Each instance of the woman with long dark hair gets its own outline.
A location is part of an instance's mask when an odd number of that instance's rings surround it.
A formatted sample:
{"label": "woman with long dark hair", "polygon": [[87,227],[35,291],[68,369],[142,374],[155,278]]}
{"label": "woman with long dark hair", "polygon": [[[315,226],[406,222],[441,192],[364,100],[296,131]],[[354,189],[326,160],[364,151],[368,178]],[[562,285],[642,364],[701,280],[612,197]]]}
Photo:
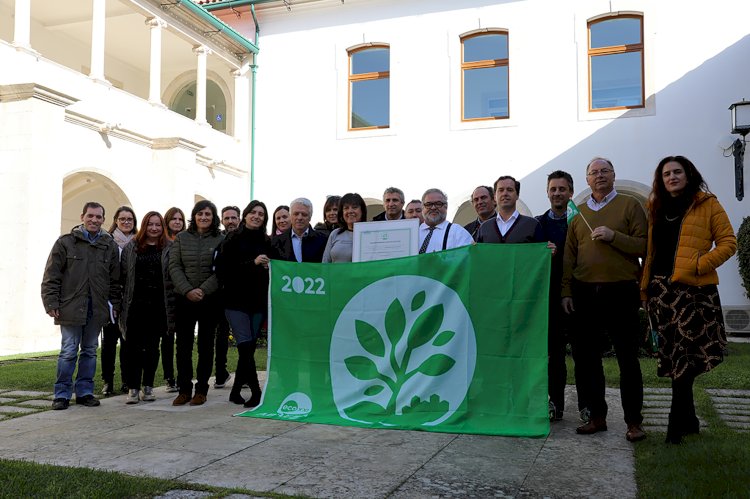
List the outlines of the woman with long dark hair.
{"label": "woman with long dark hair", "polygon": [[314,229],[329,235],[335,229],[339,227],[338,210],[339,212],[339,201],[341,200],[341,196],[335,195],[328,196],[324,204],[324,221],[315,225]]}
{"label": "woman with long dark hair", "polygon": [[[174,325],[175,321],[174,314],[174,306],[168,307],[169,321],[170,327],[161,338],[161,358],[163,370],[163,376],[166,382],[166,392],[173,393],[178,391],[175,378],[174,369],[175,336]],[[184,213],[179,207],[171,207],[167,211],[164,217],[166,225],[166,236],[169,241],[173,241],[179,233],[185,230],[186,226]],[[174,304],[174,296],[173,291],[169,291],[169,295],[172,305]],[[171,290],[171,281],[167,272],[167,278]],[[167,245],[167,252],[169,252],[171,245]]]}
{"label": "woman with long dark hair", "polygon": [[696,415],[693,397],[693,382],[697,376],[712,369],[722,362],[726,336],[717,285],[719,281],[716,269],[735,253],[736,239],[730,221],[715,195],[710,193],[700,173],[692,162],[683,156],[668,156],[660,161],[656,169],[648,205],[649,212],[648,247],[641,287],[642,299],[648,299],[646,305],[652,327],[656,330],[658,347],[657,360],[657,375],[672,378],[672,402],[668,422],[666,443],[679,444],[684,435],[699,433],[699,421]]}
{"label": "woman with long dark hair", "polygon": [[166,236],[165,220],[158,212],[152,211],[146,214],[142,221],[141,228],[135,237],[125,248],[121,256],[121,278],[123,285],[123,298],[121,315],[119,319],[121,332],[125,341],[124,346],[127,370],[125,376],[129,391],[125,402],[129,404],[156,400],[153,394],[154,378],[159,358],[159,341],[168,329],[168,316],[167,311],[169,307],[168,288],[165,277],[168,261],[168,247],[171,243]]}
{"label": "woman with long dark hair", "polygon": [[[115,358],[118,340],[120,344],[120,350],[119,355],[121,376],[122,380],[121,393],[128,393],[128,387],[125,378],[126,368],[125,364],[124,341],[117,323],[109,323],[103,327],[102,332],[101,357],[103,386],[102,393],[105,396],[113,395],[114,389]],[[137,220],[133,209],[127,206],[121,206],[116,210],[112,224],[108,230],[117,244],[121,255],[124,248],[137,234]]]}
{"label": "woman with long dark hair", "polygon": [[[217,250],[224,238],[219,229],[219,218],[216,206],[208,200],[200,200],[192,209],[189,229],[178,234],[170,250],[169,263],[169,272],[175,292],[177,383],[180,392],[172,405],[202,405],[206,401],[208,389],[208,381],[212,373],[214,336],[220,311],[220,304],[218,298],[218,281],[214,272],[214,261]],[[193,372],[192,352],[196,322],[198,326],[198,352],[197,381],[193,395]]]}
{"label": "woman with long dark hair", "polygon": [[337,212],[338,222],[338,227],[332,231],[328,239],[322,260],[323,263],[352,262],[353,240],[353,227],[356,222],[363,222],[367,220],[367,209],[366,204],[362,197],[356,193],[348,193],[339,199],[339,207]]}
{"label": "woman with long dark hair", "polygon": [[291,226],[290,210],[289,206],[281,205],[274,210],[272,217],[272,222],[271,237],[277,236],[288,230]]}
{"label": "woman with long dark hair", "polygon": [[[234,383],[229,398],[231,402],[249,407],[256,407],[260,402],[261,394],[254,356],[260,329],[267,313],[268,269],[271,241],[266,232],[268,216],[265,204],[253,199],[242,212],[242,223],[239,229],[228,236],[222,247],[216,263],[216,272],[223,290],[225,313],[234,335],[239,355]],[[249,384],[252,396],[246,401],[241,395],[242,384]]]}

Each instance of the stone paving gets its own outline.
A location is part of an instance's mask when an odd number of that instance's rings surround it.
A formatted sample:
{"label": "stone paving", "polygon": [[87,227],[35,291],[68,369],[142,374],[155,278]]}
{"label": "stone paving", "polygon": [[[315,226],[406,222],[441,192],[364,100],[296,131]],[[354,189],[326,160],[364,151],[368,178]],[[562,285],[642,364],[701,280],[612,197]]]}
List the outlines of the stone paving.
{"label": "stone paving", "polygon": [[355,428],[237,417],[238,407],[227,402],[229,389],[209,390],[208,403],[199,407],[172,407],[173,394],[167,394],[162,387],[156,389],[157,402],[126,405],[122,395],[101,400],[101,407],[91,408],[74,405],[64,411],[44,411],[0,421],[0,457],[45,463],[117,471],[139,476],[150,476],[262,492],[319,497],[425,498],[430,497],[573,497],[632,498],[638,496],[634,473],[633,445],[625,440],[625,428],[618,390],[607,389],[607,402],[610,408],[609,431],[587,436],[575,435],[578,420],[574,387],[567,387],[565,420],[554,423],[547,438],[523,438]]}
{"label": "stone paving", "polygon": [[709,389],[708,392],[718,415],[727,426],[734,429],[739,432],[750,432],[750,390],[733,390]]}

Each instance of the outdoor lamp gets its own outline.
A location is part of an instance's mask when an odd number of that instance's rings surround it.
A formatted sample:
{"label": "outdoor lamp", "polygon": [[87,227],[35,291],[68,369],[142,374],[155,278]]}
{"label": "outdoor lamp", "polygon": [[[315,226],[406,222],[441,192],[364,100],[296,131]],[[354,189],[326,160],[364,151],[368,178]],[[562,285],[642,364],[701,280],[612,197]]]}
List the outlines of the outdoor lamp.
{"label": "outdoor lamp", "polygon": [[743,137],[735,140],[732,146],[732,153],[735,159],[735,191],[737,200],[741,201],[744,196],[744,156],[746,140],[746,136],[750,131],[750,102],[744,100],[733,104],[728,108],[731,112],[732,122],[732,133],[741,135]]}

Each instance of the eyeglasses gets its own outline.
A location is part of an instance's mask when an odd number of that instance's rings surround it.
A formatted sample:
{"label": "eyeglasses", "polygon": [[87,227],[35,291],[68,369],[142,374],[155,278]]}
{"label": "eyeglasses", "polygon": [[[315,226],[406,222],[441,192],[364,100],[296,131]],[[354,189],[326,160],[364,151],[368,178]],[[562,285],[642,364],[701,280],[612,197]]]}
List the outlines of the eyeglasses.
{"label": "eyeglasses", "polygon": [[117,219],[118,222],[123,223],[133,223],[135,219],[131,218],[127,218],[121,217]]}
{"label": "eyeglasses", "polygon": [[613,172],[613,170],[612,169],[602,168],[604,169],[591,171],[587,173],[587,176],[594,177],[596,177],[600,175],[605,176]]}
{"label": "eyeglasses", "polygon": [[446,203],[440,201],[436,202],[427,202],[423,203],[423,207],[429,209],[437,208],[438,209],[442,209],[442,208],[447,206],[447,203]]}

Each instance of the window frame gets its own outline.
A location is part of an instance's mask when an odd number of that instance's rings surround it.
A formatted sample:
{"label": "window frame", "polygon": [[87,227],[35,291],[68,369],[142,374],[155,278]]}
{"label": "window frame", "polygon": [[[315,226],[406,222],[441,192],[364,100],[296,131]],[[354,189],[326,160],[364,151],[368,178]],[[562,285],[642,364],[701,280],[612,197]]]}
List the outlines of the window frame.
{"label": "window frame", "polygon": [[[347,107],[347,131],[354,132],[369,130],[389,129],[391,125],[390,109],[389,108],[388,125],[380,126],[356,127],[352,128],[352,91],[354,82],[378,80],[388,78],[388,95],[390,104],[390,45],[386,43],[368,43],[347,49],[348,74],[347,83],[348,102]],[[353,56],[357,53],[374,49],[387,49],[389,56],[389,71],[361,73],[355,75],[352,72],[352,62]]]}
{"label": "window frame", "polygon": [[[466,123],[487,121],[506,120],[510,119],[510,80],[511,78],[509,65],[510,47],[509,33],[508,29],[493,28],[481,29],[483,30],[474,31],[460,36],[460,55],[461,59],[460,68],[461,88],[460,105],[461,121]],[[507,87],[507,93],[508,111],[506,116],[493,116],[473,118],[465,118],[465,78],[466,70],[491,68],[504,67],[508,68],[506,85]],[[464,42],[470,39],[488,35],[504,35],[506,38],[506,44],[508,52],[508,57],[501,59],[487,59],[479,61],[465,62],[464,59],[465,47]]]}
{"label": "window frame", "polygon": [[[641,109],[646,108],[645,88],[646,86],[645,63],[644,30],[644,16],[641,14],[629,13],[614,13],[610,14],[606,14],[592,18],[587,21],[587,38],[588,90],[588,112],[595,112],[634,109]],[[592,70],[592,58],[598,56],[614,55],[638,52],[641,54],[640,62],[641,96],[641,104],[633,106],[617,106],[596,108],[592,107],[593,101]],[[608,46],[591,49],[591,27],[601,22],[617,19],[625,19],[627,18],[640,20],[640,43]]]}

